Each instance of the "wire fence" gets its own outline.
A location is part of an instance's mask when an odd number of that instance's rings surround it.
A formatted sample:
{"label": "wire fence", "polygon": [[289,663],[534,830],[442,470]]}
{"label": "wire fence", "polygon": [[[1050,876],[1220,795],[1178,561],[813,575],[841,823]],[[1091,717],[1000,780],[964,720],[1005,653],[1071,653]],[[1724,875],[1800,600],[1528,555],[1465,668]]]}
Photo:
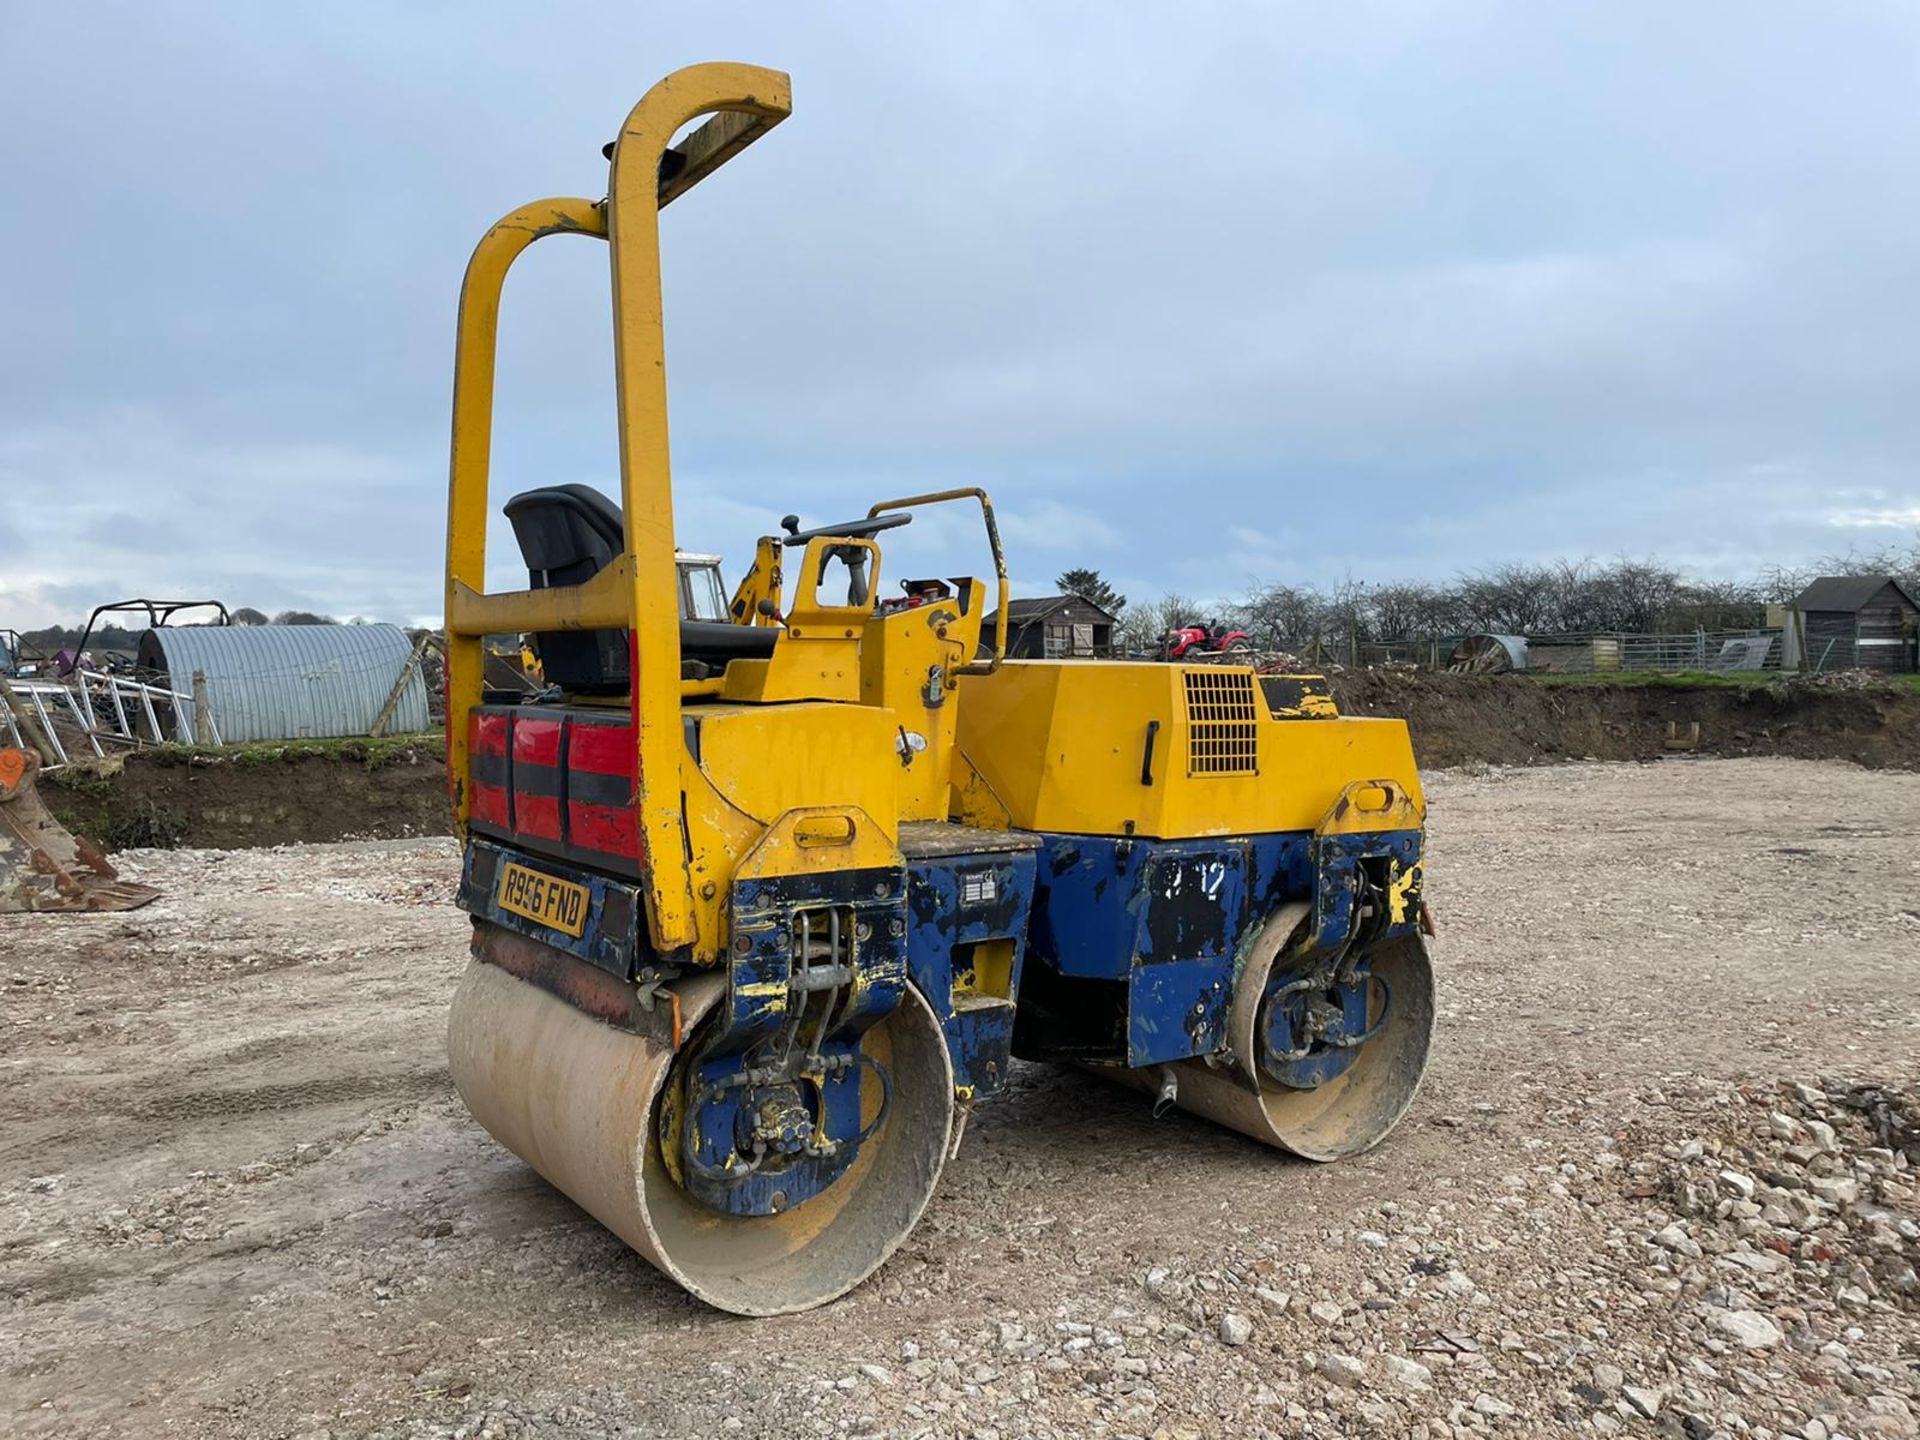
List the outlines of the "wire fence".
{"label": "wire fence", "polygon": [[1805,670],[1817,673],[1857,670],[1871,670],[1898,673],[1914,673],[1920,658],[1916,656],[1912,639],[1847,636],[1826,636],[1815,634],[1807,637],[1803,645]]}
{"label": "wire fence", "polygon": [[1285,657],[1285,668],[1319,670],[1390,668],[1546,675],[1780,672],[1830,673],[1855,671],[1912,672],[1920,662],[1911,637],[1800,635],[1777,626],[1680,632],[1594,632],[1522,635],[1481,632],[1400,639],[1365,639],[1353,634],[1254,646],[1253,654]]}
{"label": "wire fence", "polygon": [[[1403,668],[1556,674],[1715,672],[1781,670],[1787,663],[1782,631],[1778,627],[1674,633],[1598,632],[1550,635],[1455,634],[1414,639],[1364,640],[1354,637],[1344,644],[1316,641],[1289,648],[1304,661],[1327,668]],[[1851,646],[1830,655],[1826,669],[1848,668],[1853,662]]]}
{"label": "wire fence", "polygon": [[1566,674],[1717,672],[1781,670],[1784,655],[1780,629],[1731,631],[1698,631],[1688,634],[1603,633],[1526,637],[1526,670],[1531,673]]}

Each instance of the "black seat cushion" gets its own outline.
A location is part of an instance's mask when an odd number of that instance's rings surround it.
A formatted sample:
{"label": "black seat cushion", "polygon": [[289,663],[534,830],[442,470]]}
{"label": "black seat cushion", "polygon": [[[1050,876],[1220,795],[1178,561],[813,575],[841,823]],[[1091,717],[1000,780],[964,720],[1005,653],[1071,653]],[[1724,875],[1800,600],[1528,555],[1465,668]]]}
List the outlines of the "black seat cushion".
{"label": "black seat cushion", "polygon": [[[531,589],[583,584],[625,550],[624,523],[620,507],[602,493],[586,485],[571,484],[534,489],[512,497],[504,507],[528,570]],[[531,639],[548,681],[576,693],[619,693],[629,685],[627,632],[623,629],[589,631],[537,632]],[[732,658],[770,656],[778,639],[777,629],[683,619],[680,626],[682,659],[721,669]]]}
{"label": "black seat cushion", "polygon": [[514,529],[523,557],[534,577],[534,588],[582,583],[624,549],[624,524],[620,508],[605,495],[583,484],[569,484],[526,491],[511,498],[503,508]]}

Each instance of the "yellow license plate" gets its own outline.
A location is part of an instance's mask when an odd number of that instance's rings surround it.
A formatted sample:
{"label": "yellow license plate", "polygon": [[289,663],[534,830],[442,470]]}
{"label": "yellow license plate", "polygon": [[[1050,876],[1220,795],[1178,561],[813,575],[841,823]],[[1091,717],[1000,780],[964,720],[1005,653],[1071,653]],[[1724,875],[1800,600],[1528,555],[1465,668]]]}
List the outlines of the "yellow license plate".
{"label": "yellow license plate", "polygon": [[590,894],[585,886],[544,874],[514,863],[508,863],[502,869],[496,887],[496,902],[500,907],[577,938],[583,934],[590,903]]}

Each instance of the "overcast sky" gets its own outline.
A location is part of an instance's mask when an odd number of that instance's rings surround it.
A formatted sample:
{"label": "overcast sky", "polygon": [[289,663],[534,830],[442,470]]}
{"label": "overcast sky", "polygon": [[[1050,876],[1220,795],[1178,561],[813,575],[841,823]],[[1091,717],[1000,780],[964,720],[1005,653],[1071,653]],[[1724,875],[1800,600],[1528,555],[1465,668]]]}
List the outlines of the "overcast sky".
{"label": "overcast sky", "polygon": [[[746,59],[793,73],[794,118],[663,217],[679,536],[684,547],[724,551],[735,579],[752,538],[792,509],[812,523],[856,514],[882,494],[982,482],[997,496],[1019,588],[1043,594],[1062,567],[1095,565],[1131,595],[1235,596],[1254,580],[1436,578],[1498,560],[1632,553],[1719,575],[1913,538],[1920,516],[1920,9],[1910,4],[1599,3],[820,5],[9,4],[0,98],[0,627],[31,628],[134,593],[410,620],[438,614],[453,322],[461,267],[489,222],[526,199],[605,190],[599,147],[653,79],[697,59]],[[503,321],[494,502],[539,483],[614,483],[606,251],[555,239],[516,267]],[[890,573],[982,569],[966,526],[921,520],[888,545]],[[518,569],[505,533],[494,572],[506,585]]]}

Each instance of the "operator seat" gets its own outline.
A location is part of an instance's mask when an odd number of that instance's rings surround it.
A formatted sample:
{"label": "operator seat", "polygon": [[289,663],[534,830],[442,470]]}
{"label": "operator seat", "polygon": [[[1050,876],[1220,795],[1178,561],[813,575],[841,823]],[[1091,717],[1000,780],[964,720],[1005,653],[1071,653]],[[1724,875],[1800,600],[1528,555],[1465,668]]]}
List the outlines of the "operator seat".
{"label": "operator seat", "polygon": [[[580,483],[532,489],[512,497],[503,507],[529,571],[530,587],[536,590],[584,583],[625,551],[624,520],[619,506],[601,492]],[[623,693],[630,683],[627,630],[541,631],[531,638],[548,682],[578,694]],[[682,667],[699,666],[696,675],[723,668],[731,658],[770,656],[780,633],[777,629],[682,619],[680,625]]]}

